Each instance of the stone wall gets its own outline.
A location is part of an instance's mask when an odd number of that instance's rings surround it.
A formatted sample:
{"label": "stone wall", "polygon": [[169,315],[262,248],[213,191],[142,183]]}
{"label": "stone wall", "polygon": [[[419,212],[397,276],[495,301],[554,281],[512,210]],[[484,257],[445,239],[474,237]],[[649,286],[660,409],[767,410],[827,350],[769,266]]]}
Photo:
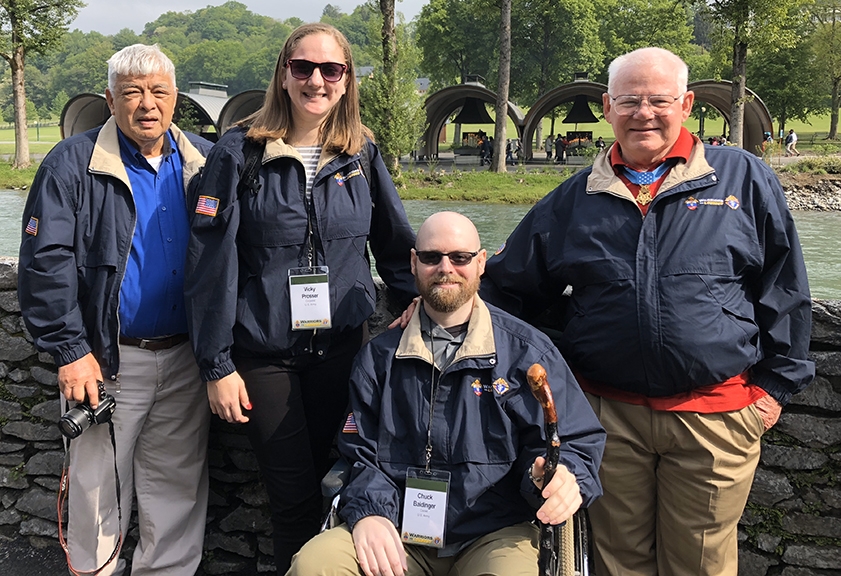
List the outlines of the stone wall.
{"label": "stone wall", "polygon": [[[788,406],[777,426],[765,436],[762,457],[747,510],[740,525],[742,576],[797,576],[838,574],[841,570],[841,486],[837,485],[841,464],[841,301],[815,302],[812,353],[820,373],[816,382]],[[55,424],[59,414],[55,368],[49,356],[37,353],[21,321],[16,293],[17,259],[0,259],[0,538],[26,538],[33,547],[57,547],[56,495],[63,456],[62,440]],[[203,575],[273,573],[271,530],[266,495],[259,481],[256,461],[241,428],[213,418],[209,451],[211,484]],[[122,555],[128,558],[136,542],[136,525],[133,520]],[[389,313],[382,310],[375,320],[379,324]]]}

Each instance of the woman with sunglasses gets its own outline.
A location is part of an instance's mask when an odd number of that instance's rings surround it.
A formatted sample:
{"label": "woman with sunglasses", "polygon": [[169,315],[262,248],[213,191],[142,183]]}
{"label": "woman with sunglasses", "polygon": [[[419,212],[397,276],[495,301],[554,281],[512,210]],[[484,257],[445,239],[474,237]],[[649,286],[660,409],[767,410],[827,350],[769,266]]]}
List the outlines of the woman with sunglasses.
{"label": "woman with sunglasses", "polygon": [[[353,357],[367,338],[366,320],[374,310],[376,296],[366,246],[368,240],[380,275],[395,295],[408,302],[416,292],[408,258],[415,239],[402,205],[370,132],[360,121],[358,93],[350,47],[345,37],[331,25],[306,24],[293,31],[281,51],[262,108],[222,136],[209,155],[197,195],[191,207],[192,219],[185,288],[192,341],[213,412],[230,423],[245,423],[269,497],[272,516],[275,561],[279,575],[287,571],[292,555],[318,530],[321,511],[320,480],[329,468],[329,454],[334,436],[347,413],[349,374]],[[245,190],[238,185],[246,167],[246,143],[249,139],[263,148],[255,187]]]}

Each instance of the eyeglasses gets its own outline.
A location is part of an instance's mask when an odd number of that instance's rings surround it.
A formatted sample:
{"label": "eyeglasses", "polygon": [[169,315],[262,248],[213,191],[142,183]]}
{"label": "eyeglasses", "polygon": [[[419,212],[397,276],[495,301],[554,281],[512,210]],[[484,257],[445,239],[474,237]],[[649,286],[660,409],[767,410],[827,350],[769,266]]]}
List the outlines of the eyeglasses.
{"label": "eyeglasses", "polygon": [[669,115],[672,111],[671,107],[675,102],[683,97],[685,92],[677,96],[665,95],[651,95],[647,96],[629,95],[609,96],[614,103],[613,108],[616,114],[620,116],[630,116],[636,113],[640,108],[643,102],[647,102],[648,106],[652,113],[658,116]]}
{"label": "eyeglasses", "polygon": [[438,265],[444,256],[448,258],[451,264],[458,267],[468,265],[479,253],[479,251],[472,252],[460,251],[456,251],[447,253],[443,253],[436,251],[415,251],[416,256],[420,262],[426,265]]}
{"label": "eyeglasses", "polygon": [[302,59],[288,59],[286,63],[293,77],[300,80],[305,80],[311,77],[315,69],[318,68],[323,79],[328,82],[337,82],[341,80],[348,67],[346,64],[330,62],[317,63]]}

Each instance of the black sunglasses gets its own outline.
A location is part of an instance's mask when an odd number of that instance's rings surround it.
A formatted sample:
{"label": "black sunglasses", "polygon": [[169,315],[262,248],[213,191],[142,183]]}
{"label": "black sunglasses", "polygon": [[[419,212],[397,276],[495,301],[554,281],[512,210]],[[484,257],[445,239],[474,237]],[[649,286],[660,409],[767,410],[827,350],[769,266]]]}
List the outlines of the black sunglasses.
{"label": "black sunglasses", "polygon": [[304,80],[310,78],[317,67],[320,71],[321,75],[324,80],[328,82],[337,82],[341,80],[348,67],[344,64],[333,62],[329,62],[317,63],[301,59],[288,59],[286,63],[293,77],[300,80]]}
{"label": "black sunglasses", "polygon": [[460,251],[456,251],[447,253],[443,253],[436,251],[415,251],[416,256],[420,262],[426,265],[438,265],[445,255],[449,260],[453,266],[464,266],[470,263],[474,257],[478,255],[479,251],[472,252]]}

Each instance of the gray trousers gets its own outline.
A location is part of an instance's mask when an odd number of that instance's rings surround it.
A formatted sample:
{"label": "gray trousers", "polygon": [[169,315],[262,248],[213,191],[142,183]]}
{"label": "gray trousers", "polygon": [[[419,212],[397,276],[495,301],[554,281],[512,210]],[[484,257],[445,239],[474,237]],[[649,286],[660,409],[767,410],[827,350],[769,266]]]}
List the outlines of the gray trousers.
{"label": "gray trousers", "polygon": [[[117,404],[113,417],[121,488],[122,530],[125,540],[135,495],[139,522],[139,540],[132,559],[132,576],[193,575],[198,568],[202,553],[208,494],[207,447],[210,417],[206,389],[200,378],[190,345],[186,342],[170,349],[153,352],[130,346],[121,346],[120,393],[106,383],[109,393],[115,396]],[[113,549],[119,534],[114,475],[114,457],[107,424],[92,426],[70,444],[70,478],[68,504],[68,543],[72,565],[77,570],[92,570],[105,562]],[[100,574],[104,576],[124,574],[126,561],[116,558]]]}

